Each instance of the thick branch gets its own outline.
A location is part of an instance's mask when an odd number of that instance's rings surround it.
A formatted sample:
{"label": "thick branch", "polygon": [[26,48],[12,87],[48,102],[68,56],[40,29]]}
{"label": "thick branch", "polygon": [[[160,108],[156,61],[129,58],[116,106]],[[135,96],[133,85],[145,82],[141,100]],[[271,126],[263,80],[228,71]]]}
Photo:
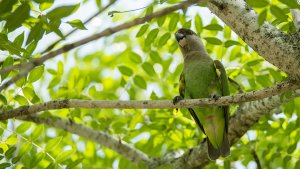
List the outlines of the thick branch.
{"label": "thick branch", "polygon": [[5,111],[0,114],[0,120],[4,120],[15,117],[20,116],[28,115],[39,112],[49,110],[68,108],[94,108],[109,109],[113,108],[126,109],[161,109],[188,108],[210,106],[217,106],[226,105],[234,103],[239,103],[252,101],[261,99],[272,96],[277,95],[284,92],[294,90],[300,88],[300,82],[294,83],[284,82],[268,88],[241,94],[238,94],[230,96],[226,96],[218,98],[217,100],[213,98],[195,99],[183,100],[174,106],[171,100],[158,100],[126,101],[98,100],[56,100],[29,106],[24,106],[11,110]]}
{"label": "thick branch", "polygon": [[[115,0],[111,0],[109,3],[94,14],[85,21],[84,20],[84,25],[88,23],[94,18],[99,15],[107,9],[117,1]],[[53,49],[55,46],[56,45],[63,40],[62,38],[56,41],[43,51],[40,53],[43,54]],[[70,31],[70,32],[65,35],[64,34],[64,38],[65,38],[72,34],[79,29],[74,28],[74,29]]]}
{"label": "thick branch", "polygon": [[285,72],[289,74],[292,78],[296,79],[300,79],[300,71],[299,67],[300,63],[300,40],[299,35],[292,35],[286,34],[277,29],[272,25],[266,22],[259,27],[258,20],[258,16],[244,0],[213,0],[208,2],[208,6],[211,11],[215,14],[224,22],[231,27],[231,29],[237,33],[240,37],[260,55],[266,59],[266,60]]}
{"label": "thick branch", "polygon": [[76,123],[73,121],[69,120],[65,120],[58,117],[53,117],[41,118],[37,116],[28,116],[19,118],[18,119],[22,120],[31,121],[40,124],[44,124],[76,134],[89,140],[91,140],[99,144],[111,149],[116,152],[133,162],[135,163],[142,162],[149,165],[153,163],[153,160],[150,158],[144,153],[125,142],[120,139],[115,138],[111,136],[106,133],[100,131],[96,131],[92,129]]}
{"label": "thick branch", "polygon": [[20,71],[23,73],[17,75],[6,82],[2,85],[0,87],[0,92],[7,87],[14,83],[18,80],[27,75],[29,71],[31,71],[34,67],[42,64],[47,60],[52,58],[58,55],[69,51],[75,48],[90,42],[115,33],[119,31],[124,30],[151,20],[151,19],[165,15],[180,9],[184,9],[193,4],[201,2],[203,2],[206,0],[190,0],[181,3],[177,5],[172,6],[156,12],[152,13],[141,18],[138,18],[132,21],[126,22],[117,26],[110,28],[108,28],[103,31],[99,33],[70,44],[65,45],[62,47],[56,50],[50,52],[44,55],[39,58],[32,59],[32,60],[28,62],[24,62],[20,64],[9,66],[4,68],[0,70],[0,74],[7,73],[15,69],[16,68],[24,69],[26,71]]}

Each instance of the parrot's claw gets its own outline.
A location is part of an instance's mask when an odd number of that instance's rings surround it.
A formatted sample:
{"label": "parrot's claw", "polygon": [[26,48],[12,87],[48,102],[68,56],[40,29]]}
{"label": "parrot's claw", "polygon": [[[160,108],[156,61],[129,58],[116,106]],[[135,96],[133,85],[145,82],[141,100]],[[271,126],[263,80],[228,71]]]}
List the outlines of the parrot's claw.
{"label": "parrot's claw", "polygon": [[214,93],[211,97],[216,100],[217,100],[221,97],[219,96],[215,94]]}
{"label": "parrot's claw", "polygon": [[[174,100],[172,101],[174,105],[178,103],[180,101],[184,99],[182,96],[176,96],[172,99]],[[178,112],[178,108],[176,108],[176,112]]]}
{"label": "parrot's claw", "polygon": [[172,99],[174,100],[172,101],[174,105],[178,103],[180,101],[184,99],[182,96],[176,96]]}

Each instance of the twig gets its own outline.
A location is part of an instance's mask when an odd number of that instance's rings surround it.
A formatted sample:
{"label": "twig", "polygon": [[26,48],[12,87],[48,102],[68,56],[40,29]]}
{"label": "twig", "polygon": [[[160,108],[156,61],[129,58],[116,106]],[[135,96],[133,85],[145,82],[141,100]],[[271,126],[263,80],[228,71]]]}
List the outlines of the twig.
{"label": "twig", "polygon": [[253,149],[251,152],[252,155],[257,165],[257,169],[261,169],[261,164],[259,159],[255,150]]}
{"label": "twig", "polygon": [[300,82],[295,83],[283,82],[271,87],[255,91],[229,96],[224,96],[217,99],[212,98],[194,99],[183,100],[175,105],[173,103],[171,100],[153,100],[131,101],[95,100],[68,100],[70,99],[62,100],[55,100],[43,103],[33,105],[29,106],[22,106],[12,110],[4,111],[0,114],[0,120],[4,120],[15,117],[21,116],[28,115],[39,112],[48,110],[52,110],[66,108],[83,108],[96,109],[94,108],[103,109],[164,109],[187,108],[197,107],[214,106],[228,105],[233,103],[237,103],[248,102],[274,96],[287,91],[292,91],[296,89],[300,88]]}
{"label": "twig", "polygon": [[240,84],[231,78],[228,77],[229,82],[233,83],[237,88],[237,89],[239,92],[240,93],[244,93],[244,92],[241,87]]}
{"label": "twig", "polygon": [[24,120],[34,122],[40,124],[44,124],[76,134],[89,140],[91,140],[95,142],[111,149],[123,156],[131,161],[135,163],[142,162],[151,165],[149,164],[153,163],[152,159],[146,154],[130,145],[127,143],[121,140],[111,136],[104,132],[98,131],[96,131],[83,125],[75,123],[74,121],[69,120],[65,120],[58,117],[51,117],[43,118],[36,116],[25,116],[27,117],[22,117],[17,119]]}
{"label": "twig", "polygon": [[[13,70],[17,67],[27,70],[22,72],[22,75],[17,75],[0,86],[0,92],[7,87],[14,83],[18,80],[27,75],[29,71],[33,69],[36,66],[38,66],[42,64],[47,60],[52,58],[58,55],[69,51],[75,48],[90,42],[101,38],[105,36],[111,35],[119,31],[124,30],[151,20],[151,19],[162,16],[168,14],[177,10],[186,8],[191,5],[199,2],[203,2],[206,0],[189,0],[173,6],[164,9],[150,14],[140,18],[138,18],[132,21],[126,22],[117,26],[110,28],[108,28],[103,31],[99,33],[70,44],[65,45],[62,47],[56,50],[50,52],[44,55],[39,58],[33,59],[32,60],[28,62],[24,62],[20,64],[9,66],[4,68],[0,70],[0,74],[7,73]],[[31,65],[35,65],[32,68]]]}
{"label": "twig", "polygon": [[[103,12],[116,2],[118,0],[112,0],[111,2],[104,7],[96,12],[95,14],[90,17],[85,21],[84,20],[84,24],[87,24],[88,23],[94,18]],[[58,40],[52,44],[47,48],[43,51],[40,53],[43,54],[51,50],[55,47],[55,45],[62,41],[63,40],[62,38]],[[79,29],[74,28],[74,29],[70,31],[70,32],[65,35],[64,34],[64,38],[68,37],[70,35]]]}

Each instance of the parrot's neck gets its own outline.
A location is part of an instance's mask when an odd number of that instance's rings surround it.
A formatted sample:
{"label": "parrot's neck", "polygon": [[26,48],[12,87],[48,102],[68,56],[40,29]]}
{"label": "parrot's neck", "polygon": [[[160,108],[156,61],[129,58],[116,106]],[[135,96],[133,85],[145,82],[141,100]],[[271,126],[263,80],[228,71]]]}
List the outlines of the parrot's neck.
{"label": "parrot's neck", "polygon": [[196,50],[194,51],[190,51],[187,53],[182,56],[184,56],[184,60],[186,61],[191,60],[203,60],[201,59],[208,60],[212,60],[211,56],[210,58],[209,56],[205,50],[203,51]]}

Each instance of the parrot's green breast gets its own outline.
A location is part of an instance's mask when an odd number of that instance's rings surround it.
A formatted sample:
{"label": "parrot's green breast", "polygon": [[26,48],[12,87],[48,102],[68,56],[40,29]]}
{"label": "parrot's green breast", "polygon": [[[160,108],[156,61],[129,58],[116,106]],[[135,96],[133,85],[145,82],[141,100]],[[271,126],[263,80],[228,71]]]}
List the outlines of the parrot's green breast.
{"label": "parrot's green breast", "polygon": [[[213,95],[222,96],[222,90],[215,67],[214,68],[214,63],[212,59],[203,58],[199,58],[195,59],[191,58],[190,59],[186,58],[184,67],[183,74],[185,81],[185,92],[184,98],[187,99],[194,98],[192,99],[201,98],[211,98]],[[220,147],[222,143],[224,131],[225,122],[223,109],[220,107],[210,107],[206,108],[193,108],[199,119],[204,129],[206,134],[214,147]]]}

